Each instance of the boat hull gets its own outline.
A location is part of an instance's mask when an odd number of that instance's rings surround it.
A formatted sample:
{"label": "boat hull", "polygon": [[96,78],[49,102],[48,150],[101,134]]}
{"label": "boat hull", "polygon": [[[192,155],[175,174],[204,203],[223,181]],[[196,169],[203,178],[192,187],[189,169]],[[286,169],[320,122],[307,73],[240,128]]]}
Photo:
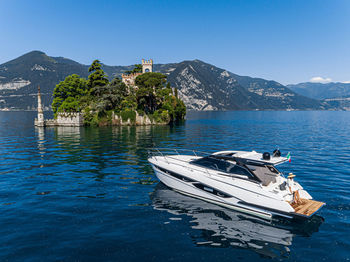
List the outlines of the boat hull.
{"label": "boat hull", "polygon": [[215,204],[230,209],[265,219],[270,220],[275,217],[278,218],[284,218],[296,220],[305,220],[312,216],[301,215],[297,213],[290,213],[271,209],[267,207],[263,207],[255,205],[249,203],[245,203],[239,200],[233,196],[228,198],[218,196],[214,196],[212,193],[204,191],[200,189],[193,185],[193,183],[183,181],[183,180],[176,178],[160,170],[152,164],[152,166],[157,177],[161,182],[170,188],[182,194]]}
{"label": "boat hull", "polygon": [[219,196],[214,196],[210,193],[199,189],[192,184],[173,177],[166,173],[161,171],[153,166],[154,171],[158,179],[164,184],[170,188],[182,194],[203,200],[212,203],[234,210],[245,213],[250,214],[262,218],[270,220],[272,217],[273,213],[269,211],[266,211],[260,208],[250,207],[241,204],[239,200],[233,197],[228,198],[224,198]]}

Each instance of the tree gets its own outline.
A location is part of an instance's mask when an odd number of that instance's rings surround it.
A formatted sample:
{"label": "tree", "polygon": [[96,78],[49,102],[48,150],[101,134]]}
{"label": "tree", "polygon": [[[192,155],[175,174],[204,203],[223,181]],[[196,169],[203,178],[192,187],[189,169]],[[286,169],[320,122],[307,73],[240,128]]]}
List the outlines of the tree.
{"label": "tree", "polygon": [[152,72],[148,72],[138,76],[135,80],[135,84],[140,88],[144,87],[157,88],[163,88],[165,85],[167,76],[163,74],[159,73]]}
{"label": "tree", "polygon": [[108,85],[109,81],[107,76],[103,70],[99,60],[94,60],[90,67],[89,68],[89,72],[91,73],[88,78],[88,85],[91,90],[92,94],[94,94],[96,86],[96,88],[101,87]]}
{"label": "tree", "polygon": [[114,78],[110,84],[108,86],[106,91],[102,96],[102,100],[105,101],[105,110],[109,110],[121,107],[121,103],[125,98],[128,94],[128,89],[126,85],[122,82],[120,78]]}
{"label": "tree", "polygon": [[94,89],[94,98],[93,96],[96,106],[97,104],[96,109],[100,112],[114,109],[119,108],[121,107],[121,103],[125,98],[128,94],[128,89],[126,85],[118,78],[114,78],[109,85],[103,86],[96,86]]}
{"label": "tree", "polygon": [[135,83],[138,88],[136,92],[136,100],[138,105],[138,109],[159,116],[162,121],[166,121],[166,119],[170,119],[170,121],[175,121],[184,119],[186,112],[186,108],[183,102],[177,96],[177,89],[175,89],[175,96],[173,93],[170,83],[166,81],[166,75],[159,73],[154,73],[145,73],[139,76],[135,79]]}
{"label": "tree", "polygon": [[132,70],[128,70],[124,72],[127,74],[142,73],[142,64],[135,64],[133,69]]}
{"label": "tree", "polygon": [[61,106],[59,107],[58,112],[76,112],[80,111],[80,107],[79,102],[78,100],[72,97],[68,97],[68,98],[64,100]]}
{"label": "tree", "polygon": [[142,64],[135,64],[134,67],[134,69],[130,72],[135,73],[142,73]]}
{"label": "tree", "polygon": [[[62,81],[58,84],[56,86],[53,92],[53,98],[52,108],[55,114],[56,114],[59,109],[65,101],[69,98],[71,103],[74,100],[78,101],[81,97],[85,96],[89,92],[89,88],[86,80],[80,77],[79,75],[74,74],[66,77],[64,81]],[[73,110],[71,107],[70,112]],[[66,108],[70,108],[68,105]],[[76,107],[79,107],[79,103],[78,105]],[[76,109],[79,110],[78,108]]]}
{"label": "tree", "polygon": [[116,77],[111,82],[109,86],[112,91],[112,92],[121,97],[124,97],[128,95],[128,87],[124,84],[120,78]]}
{"label": "tree", "polygon": [[138,88],[136,92],[136,98],[138,106],[138,109],[145,111],[147,113],[153,113],[158,107],[161,101],[159,101],[160,96],[157,96],[158,92],[165,86],[166,82],[166,76],[160,73],[148,72],[150,73],[145,73],[139,76],[135,80],[135,84]]}
{"label": "tree", "polygon": [[184,119],[186,115],[186,107],[183,101],[178,98],[176,98],[177,103],[175,109],[175,118],[174,120],[176,121],[180,120],[184,120]]}

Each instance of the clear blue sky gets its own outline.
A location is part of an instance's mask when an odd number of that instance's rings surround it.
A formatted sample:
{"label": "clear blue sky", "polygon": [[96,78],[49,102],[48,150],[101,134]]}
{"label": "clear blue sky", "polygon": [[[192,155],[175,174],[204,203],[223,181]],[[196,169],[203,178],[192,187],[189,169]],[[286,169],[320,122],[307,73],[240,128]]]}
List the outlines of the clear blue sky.
{"label": "clear blue sky", "polygon": [[185,60],[199,59],[238,74],[253,76],[276,80],[284,84],[308,81],[312,77],[330,78],[335,81],[350,81],[350,0],[307,0],[255,1],[173,0],[150,1],[146,0],[118,1],[37,0],[33,1],[23,0],[0,0],[0,64],[33,50],[40,50],[51,56],[63,56],[88,65],[95,57],[109,65],[126,65],[138,63],[141,58],[153,58],[156,63],[179,62]]}

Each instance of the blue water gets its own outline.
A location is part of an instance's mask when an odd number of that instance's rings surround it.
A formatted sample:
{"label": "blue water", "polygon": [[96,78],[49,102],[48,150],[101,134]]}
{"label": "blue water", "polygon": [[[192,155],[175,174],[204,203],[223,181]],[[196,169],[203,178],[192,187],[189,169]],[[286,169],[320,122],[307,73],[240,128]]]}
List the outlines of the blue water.
{"label": "blue water", "polygon": [[[260,261],[348,261],[350,257],[350,112],[211,112],[189,113],[187,121],[183,124],[172,126],[140,127],[62,128],[37,129],[33,127],[34,112],[0,112],[0,261]],[[147,154],[145,148],[154,146],[196,149],[209,152],[228,149],[272,151],[277,145],[284,155],[291,150],[293,160],[282,169],[286,172],[294,171],[297,180],[308,190],[315,199],[326,202],[326,206],[308,224],[297,224],[286,221],[267,222],[181,195],[166,188],[158,182],[146,160]]]}

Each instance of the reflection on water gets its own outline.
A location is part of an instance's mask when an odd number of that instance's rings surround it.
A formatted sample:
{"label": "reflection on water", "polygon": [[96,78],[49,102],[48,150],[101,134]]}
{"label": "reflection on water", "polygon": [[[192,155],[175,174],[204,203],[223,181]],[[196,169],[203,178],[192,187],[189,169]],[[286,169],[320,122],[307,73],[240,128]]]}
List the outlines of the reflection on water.
{"label": "reflection on water", "polygon": [[[55,165],[69,165],[69,170],[83,175],[92,174],[99,182],[109,175],[120,175],[121,179],[126,179],[133,184],[152,184],[155,182],[152,170],[147,161],[147,148],[153,147],[164,141],[171,142],[169,138],[174,132],[174,127],[168,126],[133,126],[111,127],[92,127],[88,128],[82,127],[64,127],[46,128],[45,132],[47,136],[54,136],[50,146],[51,160],[53,156],[56,162]],[[125,183],[121,186],[125,188]]]}
{"label": "reflection on water", "polygon": [[[346,261],[349,257],[349,198],[350,115],[346,112],[205,112],[190,114],[185,124],[169,126],[76,128],[66,127],[34,128],[33,121],[37,112],[0,112],[0,207],[1,261],[73,261],[100,261],[137,261],[147,260],[160,261],[233,261],[237,260],[256,261],[260,254],[280,260],[286,255],[290,261]],[[320,212],[326,219],[318,233],[314,235],[323,219],[315,217],[310,223],[296,225],[282,221],[270,223],[194,199],[157,188],[151,200],[148,195],[154,191],[158,182],[151,167],[147,161],[147,147],[162,147],[196,149],[207,152],[230,149],[263,151],[272,149],[278,144],[282,152],[292,151],[294,156],[290,167],[314,198],[328,203]],[[162,212],[155,209],[168,210]]]}
{"label": "reflection on water", "polygon": [[151,196],[153,207],[157,210],[164,210],[174,215],[186,215],[192,218],[191,224],[191,228],[201,231],[200,236],[194,235],[191,236],[196,244],[216,247],[226,247],[231,246],[237,248],[243,248],[252,250],[264,256],[272,258],[288,256],[294,235],[310,236],[314,232],[316,232],[324,219],[316,215],[310,221],[297,223],[284,220],[274,221],[267,221],[244,214],[212,204],[207,202],[183,195],[174,191],[159,183]]}
{"label": "reflection on water", "polygon": [[44,149],[45,151],[45,145],[44,147],[45,139],[44,127],[37,127],[35,128],[36,130],[37,137],[38,149],[40,154],[45,154]]}
{"label": "reflection on water", "polygon": [[46,150],[45,145],[45,131],[44,127],[35,127],[35,129],[37,136],[37,145],[38,151],[40,155],[40,168],[42,168],[44,167],[43,162],[45,151]]}
{"label": "reflection on water", "polygon": [[82,128],[80,127],[62,126],[58,126],[60,127],[55,127],[56,137],[62,139],[67,138],[70,140],[74,139],[79,140],[80,140],[80,136]]}

